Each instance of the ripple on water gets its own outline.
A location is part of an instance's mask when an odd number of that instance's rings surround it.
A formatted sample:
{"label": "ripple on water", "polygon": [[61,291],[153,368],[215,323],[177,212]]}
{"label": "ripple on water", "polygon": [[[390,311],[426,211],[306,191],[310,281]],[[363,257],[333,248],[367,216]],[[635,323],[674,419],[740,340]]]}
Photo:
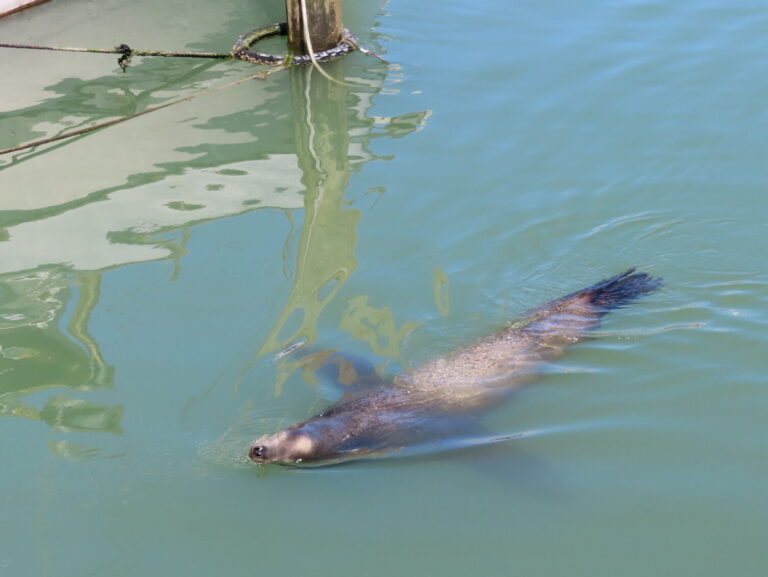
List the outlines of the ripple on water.
{"label": "ripple on water", "polygon": [[284,409],[276,407],[264,407],[243,414],[235,420],[227,430],[215,440],[202,444],[199,448],[199,454],[204,461],[223,468],[240,469],[252,468],[256,466],[248,457],[248,450],[253,441],[265,434],[279,430],[292,424]]}

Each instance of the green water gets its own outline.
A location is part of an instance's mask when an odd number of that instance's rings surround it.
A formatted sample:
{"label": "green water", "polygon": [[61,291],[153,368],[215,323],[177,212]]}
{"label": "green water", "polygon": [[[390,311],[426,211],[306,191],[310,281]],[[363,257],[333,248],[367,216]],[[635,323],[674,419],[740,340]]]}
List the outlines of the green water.
{"label": "green water", "polygon": [[[768,311],[767,11],[758,0],[468,3],[417,4],[394,0],[346,4],[344,22],[390,61],[390,66],[358,53],[325,69],[355,86],[334,85],[306,70],[276,73],[85,137],[0,158],[0,572],[10,576],[284,575],[763,576],[768,570],[766,333]],[[521,434],[515,441],[481,449],[308,470],[256,467],[244,459],[250,439],[312,415],[339,394],[278,353],[295,342],[367,356],[386,370],[399,370],[496,328],[522,311],[631,266],[665,278],[664,290],[607,317],[596,338],[581,344],[484,423],[493,434]],[[0,148],[72,130],[244,77],[255,70],[246,64],[136,59],[125,74],[109,56],[3,50],[0,62]],[[247,27],[280,20],[280,3],[134,2],[55,2],[0,20],[1,41],[106,47],[124,42],[136,48],[226,50]]]}

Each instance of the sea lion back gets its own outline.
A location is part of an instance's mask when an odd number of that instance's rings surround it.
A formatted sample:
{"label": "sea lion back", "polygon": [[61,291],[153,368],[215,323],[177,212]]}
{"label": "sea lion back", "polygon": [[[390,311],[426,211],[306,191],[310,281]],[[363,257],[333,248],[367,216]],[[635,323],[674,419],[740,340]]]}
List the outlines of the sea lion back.
{"label": "sea lion back", "polygon": [[395,385],[415,390],[434,391],[442,389],[439,394],[449,400],[470,405],[483,403],[483,397],[508,390],[526,383],[534,376],[540,363],[559,358],[568,346],[583,339],[600,324],[601,317],[609,311],[625,305],[643,295],[655,291],[662,281],[645,273],[629,270],[532,310],[500,331],[482,338],[443,357],[436,358],[395,378]]}

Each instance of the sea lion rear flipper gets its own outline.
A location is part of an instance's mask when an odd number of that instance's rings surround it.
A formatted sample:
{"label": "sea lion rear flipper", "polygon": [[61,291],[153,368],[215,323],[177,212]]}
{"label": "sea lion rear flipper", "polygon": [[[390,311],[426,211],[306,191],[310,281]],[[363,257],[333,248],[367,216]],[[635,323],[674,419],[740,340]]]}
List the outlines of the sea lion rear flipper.
{"label": "sea lion rear flipper", "polygon": [[622,307],[642,296],[653,292],[662,285],[662,280],[631,268],[620,274],[603,280],[593,285],[555,300],[524,315],[521,325],[526,332],[537,336],[542,345],[561,347],[565,344],[584,338],[589,331],[595,329],[599,324],[601,317],[611,310]]}

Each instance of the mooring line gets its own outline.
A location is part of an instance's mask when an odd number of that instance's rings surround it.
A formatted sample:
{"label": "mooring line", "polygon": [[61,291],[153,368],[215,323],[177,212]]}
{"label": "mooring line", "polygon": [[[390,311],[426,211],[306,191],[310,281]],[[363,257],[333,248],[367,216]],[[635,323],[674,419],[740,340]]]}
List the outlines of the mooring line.
{"label": "mooring line", "polygon": [[73,47],[64,47],[33,45],[20,44],[0,43],[0,48],[7,48],[72,52],[110,54],[128,54],[136,56],[156,56],[165,57],[198,58],[227,59],[232,58],[232,53],[206,52],[172,52],[162,51],[140,50],[134,49],[125,44],[122,44],[112,49],[87,48]]}
{"label": "mooring line", "polygon": [[217,92],[248,81],[262,79],[271,74],[289,68],[281,65],[235,81],[219,86],[203,90],[190,95],[163,104],[148,108],[142,111],[126,116],[121,117],[89,127],[47,138],[3,150],[0,150],[0,155],[2,155],[47,144],[68,138],[81,135],[124,122],[183,102],[192,100],[198,97]]}
{"label": "mooring line", "polygon": [[273,68],[221,86],[201,91],[194,94],[159,105],[134,114],[118,118],[89,127],[1,150],[0,155],[11,153],[85,134],[104,128],[214,92],[254,79],[262,79],[274,72],[296,65],[310,63],[331,81],[346,85],[350,84],[334,79],[318,66],[318,62],[334,60],[356,50],[383,60],[379,55],[361,46],[356,36],[346,29],[338,45],[314,55],[308,32],[308,23],[305,2],[301,4],[307,45],[311,54],[299,56],[278,56],[251,51],[250,46],[263,39],[276,35],[284,35],[287,31],[287,23],[282,23],[261,27],[241,36],[231,51],[226,53],[214,52],[176,52],[136,50],[125,44],[121,44],[112,49],[49,46],[7,43],[0,43],[0,48],[22,49],[107,54],[121,54],[117,64],[125,71],[129,64],[132,56],[147,56],[222,59],[238,59],[260,64],[273,65]]}

